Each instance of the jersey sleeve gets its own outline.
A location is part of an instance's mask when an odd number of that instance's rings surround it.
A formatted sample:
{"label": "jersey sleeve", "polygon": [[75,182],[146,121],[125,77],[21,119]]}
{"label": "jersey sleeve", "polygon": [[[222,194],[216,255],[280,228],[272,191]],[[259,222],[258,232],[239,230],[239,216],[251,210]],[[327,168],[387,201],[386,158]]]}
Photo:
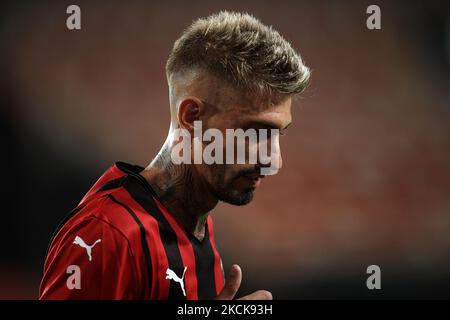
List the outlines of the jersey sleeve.
{"label": "jersey sleeve", "polygon": [[141,295],[140,281],[136,266],[136,261],[127,238],[117,229],[107,222],[96,217],[90,217],[71,227],[62,235],[58,235],[53,242],[44,267],[44,274],[40,288],[39,299],[140,299]]}

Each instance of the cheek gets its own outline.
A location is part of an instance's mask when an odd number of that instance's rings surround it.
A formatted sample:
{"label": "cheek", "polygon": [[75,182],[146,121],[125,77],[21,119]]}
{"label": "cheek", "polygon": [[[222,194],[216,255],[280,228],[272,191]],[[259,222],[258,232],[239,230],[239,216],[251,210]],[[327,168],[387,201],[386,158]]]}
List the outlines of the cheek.
{"label": "cheek", "polygon": [[226,182],[230,180],[230,179],[233,175],[233,171],[230,165],[219,165],[218,168],[218,178],[219,176],[222,181],[222,182]]}
{"label": "cheek", "polygon": [[212,185],[223,184],[225,179],[225,174],[226,176],[227,172],[224,165],[217,164],[207,165],[205,164],[203,169],[204,174],[207,178],[208,182]]}
{"label": "cheek", "polygon": [[247,165],[236,164],[234,165],[228,165],[224,170],[224,175],[223,179],[224,183],[228,184],[232,184],[239,183],[240,172],[245,169],[249,169],[245,166]]}
{"label": "cheek", "polygon": [[212,180],[214,183],[219,184],[225,185],[227,184],[234,178],[236,170],[235,170],[234,166],[226,165],[222,165],[218,164],[218,165],[211,166],[211,170]]}

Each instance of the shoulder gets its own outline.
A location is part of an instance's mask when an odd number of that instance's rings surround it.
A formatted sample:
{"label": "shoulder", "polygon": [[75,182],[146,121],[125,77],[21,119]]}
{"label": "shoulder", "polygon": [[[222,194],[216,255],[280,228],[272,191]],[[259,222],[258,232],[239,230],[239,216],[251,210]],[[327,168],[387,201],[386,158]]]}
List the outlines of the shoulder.
{"label": "shoulder", "polygon": [[103,237],[108,237],[116,240],[113,242],[128,245],[136,238],[140,236],[140,230],[139,226],[130,215],[125,207],[115,201],[111,195],[106,195],[81,205],[73,210],[69,216],[63,221],[54,238],[51,245],[51,249],[56,246],[58,246],[67,241],[71,242],[73,237],[84,235],[89,241],[94,238]]}
{"label": "shoulder", "polygon": [[[101,214],[88,214],[75,217],[75,221],[69,221],[58,233],[50,248],[44,267],[44,274],[41,284],[40,299],[106,299],[125,298],[132,294],[132,296],[140,296],[141,288],[141,277],[139,269],[137,268],[138,262],[134,252],[134,248],[130,240],[121,229],[102,218]],[[78,284],[71,283],[75,276],[78,280]]]}

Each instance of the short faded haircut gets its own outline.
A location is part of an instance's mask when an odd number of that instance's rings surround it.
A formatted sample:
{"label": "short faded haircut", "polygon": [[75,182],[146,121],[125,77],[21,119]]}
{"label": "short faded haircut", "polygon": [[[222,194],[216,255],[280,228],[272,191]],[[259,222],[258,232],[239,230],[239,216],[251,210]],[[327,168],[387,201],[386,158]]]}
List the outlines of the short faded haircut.
{"label": "short faded haircut", "polygon": [[310,78],[310,69],[305,66],[301,57],[283,37],[275,30],[263,24],[251,14],[221,11],[222,12],[194,21],[183,33],[180,38],[176,41],[166,64],[166,74],[169,81],[173,74],[197,68],[208,71],[213,75],[223,79],[236,88],[249,93],[255,93],[260,96],[275,98],[281,95],[292,95],[300,93],[306,88]]}

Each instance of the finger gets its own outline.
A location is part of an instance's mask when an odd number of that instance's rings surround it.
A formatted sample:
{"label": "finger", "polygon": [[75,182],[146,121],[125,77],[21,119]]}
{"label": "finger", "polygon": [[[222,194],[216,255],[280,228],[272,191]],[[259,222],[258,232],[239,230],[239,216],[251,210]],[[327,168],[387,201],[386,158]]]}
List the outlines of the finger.
{"label": "finger", "polygon": [[240,286],[242,278],[242,273],[241,269],[238,265],[234,264],[231,268],[229,275],[227,278],[223,289],[217,298],[217,299],[222,300],[232,300],[236,294]]}
{"label": "finger", "polygon": [[273,298],[271,292],[264,290],[259,290],[255,292],[246,296],[242,297],[236,300],[272,300]]}

